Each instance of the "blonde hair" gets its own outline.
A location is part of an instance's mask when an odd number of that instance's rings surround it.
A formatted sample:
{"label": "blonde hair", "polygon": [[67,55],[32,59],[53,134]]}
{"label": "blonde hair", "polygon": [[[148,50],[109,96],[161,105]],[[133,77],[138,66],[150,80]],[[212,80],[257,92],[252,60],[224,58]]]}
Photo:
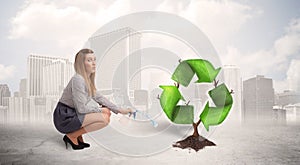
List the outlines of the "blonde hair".
{"label": "blonde hair", "polygon": [[74,68],[76,73],[81,75],[84,79],[88,88],[89,97],[90,96],[95,96],[96,91],[95,82],[95,72],[93,73],[88,77],[87,70],[86,72],[85,66],[85,62],[86,54],[95,53],[90,49],[82,49],[76,54],[75,59]]}

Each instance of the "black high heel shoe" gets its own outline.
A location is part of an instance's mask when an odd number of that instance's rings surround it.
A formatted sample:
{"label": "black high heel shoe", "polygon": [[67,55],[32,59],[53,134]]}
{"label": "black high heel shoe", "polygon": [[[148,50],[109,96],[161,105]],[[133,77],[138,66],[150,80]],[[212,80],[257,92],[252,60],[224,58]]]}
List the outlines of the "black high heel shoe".
{"label": "black high heel shoe", "polygon": [[85,143],[80,141],[79,138],[77,138],[78,142],[78,144],[82,145],[85,149],[86,148],[90,147],[90,144],[89,143]]}
{"label": "black high heel shoe", "polygon": [[84,148],[84,146],[79,144],[78,145],[74,144],[66,135],[63,137],[63,141],[65,142],[66,148],[67,150],[67,143],[68,143],[72,146],[73,150],[79,150]]}

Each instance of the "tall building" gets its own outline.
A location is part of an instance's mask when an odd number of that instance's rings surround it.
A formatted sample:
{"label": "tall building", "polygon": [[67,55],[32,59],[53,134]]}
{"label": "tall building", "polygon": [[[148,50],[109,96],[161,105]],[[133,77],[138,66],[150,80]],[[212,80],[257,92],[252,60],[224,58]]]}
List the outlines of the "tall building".
{"label": "tall building", "polygon": [[20,80],[19,89],[19,96],[25,98],[27,95],[27,79],[25,78]]}
{"label": "tall building", "polygon": [[294,91],[286,90],[282,93],[277,93],[275,98],[276,98],[275,100],[275,104],[279,106],[287,106],[285,105],[300,103],[300,92],[299,92]]}
{"label": "tall building", "polygon": [[[42,96],[43,94],[44,87],[43,86],[44,78],[49,75],[45,75],[44,73],[46,72],[43,72],[43,68],[48,65],[54,63],[58,61],[64,61],[68,62],[68,60],[66,59],[61,58],[57,57],[52,57],[36,55],[30,55],[27,60],[27,73],[28,71],[27,80],[27,96]],[[58,73],[57,76],[60,76],[61,74],[62,73]]]}
{"label": "tall building", "polygon": [[234,92],[232,96],[233,98],[233,104],[232,108],[228,117],[228,121],[236,121],[241,122],[242,120],[242,82],[241,77],[240,70],[237,66],[233,65],[225,65],[222,70],[223,70],[224,76],[224,82],[230,91],[232,89]]}
{"label": "tall building", "polygon": [[296,103],[298,104],[290,104],[285,106],[284,108],[286,112],[286,123],[288,124],[292,124],[299,123],[300,121],[300,103]]}
{"label": "tall building", "polygon": [[8,119],[8,111],[9,113],[8,109],[9,103],[8,99],[11,95],[11,93],[7,84],[0,84],[0,124],[6,124]]}
{"label": "tall building", "polygon": [[14,93],[14,97],[20,97],[20,93],[17,91],[15,92]]}
{"label": "tall building", "polygon": [[275,114],[278,119],[283,118],[285,124],[291,124],[300,121],[300,92],[298,91],[285,90],[283,93],[277,93],[275,96],[275,104],[277,109],[274,109]]}
{"label": "tall building", "polygon": [[27,99],[26,98],[18,97],[11,97],[7,100],[9,100],[8,113],[8,122],[15,123],[21,123],[25,121],[28,121],[28,117],[29,115],[28,111],[28,107],[25,106],[26,104]]}
{"label": "tall building", "polygon": [[243,114],[243,118],[245,122],[256,120],[267,121],[265,120],[272,119],[272,111],[274,103],[274,92],[272,79],[268,78],[266,78],[263,76],[257,75],[256,77],[248,79],[243,82]]}
{"label": "tall building", "polygon": [[43,69],[43,96],[60,96],[64,88],[67,84],[75,72],[74,71],[73,63],[72,63],[67,60],[63,59],[59,59],[57,60],[44,66]]}
{"label": "tall building", "polygon": [[[22,101],[23,107],[23,111],[26,117],[25,118],[30,122],[51,121],[51,114],[53,111],[59,97],[64,88],[74,73],[73,64],[67,59],[56,57],[41,56],[35,55],[30,55],[27,62],[28,66],[27,85],[27,89],[26,91],[27,95],[26,100]],[[17,106],[18,100],[14,99],[15,104],[11,103],[12,109]]]}
{"label": "tall building", "polygon": [[7,123],[8,106],[0,106],[0,124],[3,125]]}
{"label": "tall building", "polygon": [[[132,57],[131,54],[140,49],[140,34],[136,33],[133,29],[126,27],[102,34],[96,34],[89,38],[88,43],[89,47],[94,51],[97,58],[97,74],[96,81],[98,89],[102,90],[106,90],[110,89],[117,90],[123,95],[127,95],[127,97],[131,91],[138,90],[141,88],[141,76],[140,72],[135,72],[140,69],[141,65],[141,56],[136,56]],[[130,79],[134,74],[134,79],[130,83],[131,88],[129,92],[129,83]]]}
{"label": "tall building", "polygon": [[7,84],[0,84],[0,106],[8,106],[8,105],[4,99],[6,97],[10,97],[11,95],[11,93]]}

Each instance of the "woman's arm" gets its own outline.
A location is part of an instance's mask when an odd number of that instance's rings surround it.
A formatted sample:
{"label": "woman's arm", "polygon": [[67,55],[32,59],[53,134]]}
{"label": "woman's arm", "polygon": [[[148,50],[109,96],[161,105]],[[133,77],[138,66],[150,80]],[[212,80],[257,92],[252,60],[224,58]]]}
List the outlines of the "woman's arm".
{"label": "woman's arm", "polygon": [[102,95],[101,95],[99,91],[97,91],[95,97],[94,95],[93,99],[100,104],[105,106],[109,108],[110,110],[116,114],[120,113],[121,108],[117,107],[116,105],[111,102],[106,98]]}
{"label": "woman's arm", "polygon": [[97,112],[101,112],[101,109],[98,103],[89,96],[86,88],[84,79],[78,75],[77,75],[73,77],[71,81],[72,81],[72,97],[75,108],[79,113],[86,113]]}

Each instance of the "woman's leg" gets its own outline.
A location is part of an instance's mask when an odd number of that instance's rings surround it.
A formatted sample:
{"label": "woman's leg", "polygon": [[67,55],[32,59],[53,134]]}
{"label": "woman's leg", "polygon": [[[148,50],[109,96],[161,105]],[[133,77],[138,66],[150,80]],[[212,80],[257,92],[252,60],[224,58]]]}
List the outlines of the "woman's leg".
{"label": "woman's leg", "polygon": [[108,110],[104,110],[100,113],[92,113],[86,114],[84,120],[80,129],[71,133],[68,133],[67,135],[73,143],[77,145],[78,144],[77,139],[78,137],[82,139],[79,139],[83,142],[82,136],[81,135],[86,133],[98,130],[108,125],[110,121],[110,115],[111,115],[110,111],[106,108]]}
{"label": "woman's leg", "polygon": [[[101,116],[94,115],[90,116],[87,119],[86,116],[82,125],[82,126],[83,131],[79,133],[83,133],[80,135],[78,136],[78,140],[82,142],[84,142],[83,139],[82,134],[86,133],[86,132],[90,132],[98,130],[108,125],[110,121],[111,112],[110,111],[108,108],[103,108],[102,111],[102,117],[104,117],[104,126],[103,123],[99,121],[99,118],[101,118]],[[95,121],[97,122],[94,122]]]}

